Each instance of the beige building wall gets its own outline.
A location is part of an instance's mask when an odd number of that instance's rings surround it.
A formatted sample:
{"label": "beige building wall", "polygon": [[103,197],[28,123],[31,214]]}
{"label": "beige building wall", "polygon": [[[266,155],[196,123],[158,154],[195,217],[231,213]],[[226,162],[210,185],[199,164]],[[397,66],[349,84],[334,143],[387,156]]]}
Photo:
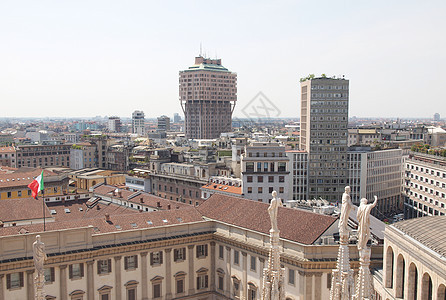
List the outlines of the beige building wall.
{"label": "beige building wall", "polygon": [[[49,255],[45,263],[46,268],[54,268],[54,282],[46,285],[46,293],[59,299],[75,299],[76,292],[82,294],[84,299],[100,299],[101,292],[109,293],[112,299],[126,299],[127,288],[126,284],[133,284],[137,294],[136,299],[153,299],[154,284],[161,283],[161,299],[169,299],[182,296],[186,299],[234,299],[234,293],[237,293],[235,282],[239,282],[239,295],[246,299],[249,292],[255,291],[255,299],[260,299],[262,269],[267,265],[269,247],[269,235],[214,221],[200,221],[200,222],[107,233],[95,233],[95,228],[91,226],[54,232],[40,233]],[[281,259],[285,269],[286,295],[292,299],[308,299],[319,300],[328,299],[331,269],[335,268],[338,245],[305,245],[286,240],[280,240]],[[0,237],[0,300],[13,299],[31,299],[33,294],[32,280],[34,267],[32,259],[32,244],[35,239],[35,234]],[[18,272],[24,274],[23,287],[7,288],[6,277]],[[78,263],[83,265],[84,277],[69,279],[70,265]],[[125,270],[124,265],[125,256],[138,255],[138,267],[133,270]],[[98,274],[97,269],[98,260],[111,260],[111,272],[106,274]],[[163,252],[163,262],[159,265],[150,265],[151,252]],[[175,262],[173,256],[176,248],[186,248],[186,260]],[[206,288],[197,290],[197,279],[198,275],[208,275],[208,284]],[[380,255],[382,248],[378,246],[373,248],[373,265],[381,264]],[[356,248],[353,244],[350,248],[353,268],[358,269]],[[176,281],[179,277],[184,279],[184,293],[176,294]],[[207,245],[207,256],[201,258],[197,257],[197,248],[201,245]],[[289,283],[290,268],[294,273],[294,283]],[[256,269],[251,269],[251,257],[255,257]],[[223,289],[219,289],[219,276],[223,277]],[[233,262],[237,251],[239,260],[238,264]],[[220,257],[220,247],[223,247],[222,257]],[[15,258],[28,258],[16,261]],[[326,234],[333,233],[330,228]]]}

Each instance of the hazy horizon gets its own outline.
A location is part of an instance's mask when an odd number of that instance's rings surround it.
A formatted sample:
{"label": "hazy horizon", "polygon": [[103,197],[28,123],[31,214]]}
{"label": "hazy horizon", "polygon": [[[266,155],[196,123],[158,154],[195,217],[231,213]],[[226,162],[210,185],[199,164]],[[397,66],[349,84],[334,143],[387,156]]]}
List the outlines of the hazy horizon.
{"label": "hazy horizon", "polygon": [[349,115],[361,118],[375,115],[386,118],[432,118],[435,113],[446,114],[442,91],[444,84],[442,71],[446,66],[445,3],[441,1],[422,3],[416,1],[368,2],[295,1],[273,2],[268,1],[222,2],[197,1],[193,2],[113,1],[40,2],[26,1],[4,1],[0,3],[0,36],[2,43],[0,50],[0,97],[2,105],[0,117],[29,117],[56,116],[60,117],[109,115],[130,116],[134,110],[143,110],[148,118],[164,115],[182,114],[178,96],[178,72],[191,66],[200,51],[200,43],[207,56],[221,58],[224,66],[238,75],[238,100],[233,117],[244,117],[242,110],[261,90],[280,111],[279,117],[300,117],[299,78],[312,74],[343,75],[350,80],[350,96]]}

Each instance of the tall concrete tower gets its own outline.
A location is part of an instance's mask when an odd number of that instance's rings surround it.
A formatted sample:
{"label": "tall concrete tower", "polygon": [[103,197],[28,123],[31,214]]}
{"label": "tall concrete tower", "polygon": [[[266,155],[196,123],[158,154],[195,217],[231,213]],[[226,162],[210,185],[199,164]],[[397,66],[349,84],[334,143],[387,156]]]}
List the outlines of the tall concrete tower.
{"label": "tall concrete tower", "polygon": [[347,182],[348,173],[347,158],[348,122],[349,81],[344,79],[335,79],[322,77],[308,79],[301,81],[301,130],[300,149],[306,151],[309,156],[309,173],[308,178],[309,195],[310,199],[321,197],[329,201],[337,201],[341,199],[344,188]]}
{"label": "tall concrete tower", "polygon": [[218,138],[222,132],[228,132],[232,130],[232,115],[237,97],[237,77],[236,73],[231,72],[221,64],[221,59],[208,59],[201,56],[195,57],[195,64],[186,70],[179,72],[179,98],[185,117],[186,138],[193,139],[211,139]]}
{"label": "tall concrete tower", "polygon": [[144,113],[145,112],[136,110],[132,114],[132,133],[138,134],[140,136],[144,136],[145,134],[145,124],[144,126],[145,117]]}

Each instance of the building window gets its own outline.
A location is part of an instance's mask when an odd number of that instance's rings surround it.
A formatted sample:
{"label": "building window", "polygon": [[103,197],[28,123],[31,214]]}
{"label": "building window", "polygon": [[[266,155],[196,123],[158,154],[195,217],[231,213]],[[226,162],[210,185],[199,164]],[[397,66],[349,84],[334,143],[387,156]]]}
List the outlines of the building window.
{"label": "building window", "polygon": [[271,194],[273,191],[273,187],[269,187],[269,193]]}
{"label": "building window", "polygon": [[133,270],[137,268],[138,266],[138,256],[136,255],[132,255],[134,256],[128,256],[124,257],[124,264],[125,270]]}
{"label": "building window", "polygon": [[284,193],[284,187],[279,187],[279,193]]}
{"label": "building window", "polygon": [[152,266],[155,265],[161,265],[163,262],[163,253],[162,251],[159,251],[155,252],[151,252],[150,257],[150,263]]}
{"label": "building window", "polygon": [[235,250],[234,251],[234,264],[239,265],[239,251]]}
{"label": "building window", "polygon": [[224,278],[225,272],[220,268],[218,269],[217,270],[217,274],[218,280],[217,287],[218,289],[223,291],[224,289]]}
{"label": "building window", "polygon": [[255,300],[256,298],[257,292],[257,288],[254,284],[250,283],[248,283],[248,300]]}
{"label": "building window", "polygon": [[15,272],[17,273],[7,274],[6,277],[6,281],[7,289],[18,289],[24,286],[24,278],[23,272]]}
{"label": "building window", "polygon": [[75,264],[69,265],[69,278],[72,279],[78,279],[83,277],[84,275],[84,267],[83,263],[77,263],[79,264]]}
{"label": "building window", "polygon": [[223,245],[219,245],[219,257],[220,259],[224,259],[224,247]]}
{"label": "building window", "polygon": [[111,291],[112,287],[110,286],[105,285],[98,289],[99,295],[99,299],[102,300],[111,300]]}
{"label": "building window", "polygon": [[282,183],[285,181],[285,177],[283,176],[279,176],[279,182]]}
{"label": "building window", "polygon": [[207,256],[208,254],[208,249],[207,244],[203,244],[205,245],[198,245],[196,248],[196,257],[198,258],[202,258]]}
{"label": "building window", "polygon": [[128,281],[125,285],[126,289],[126,300],[136,300],[137,298],[137,288],[138,282],[134,280],[130,280],[132,281]]}
{"label": "building window", "polygon": [[274,183],[274,176],[268,176],[268,182],[272,183],[273,181]]}
{"label": "building window", "polygon": [[249,194],[252,193],[252,187],[248,187],[247,190],[248,195]]}
{"label": "building window", "polygon": [[111,259],[106,259],[104,260],[98,260],[97,263],[97,272],[99,275],[103,274],[107,274],[111,272]]}
{"label": "building window", "polygon": [[233,277],[233,297],[236,299],[240,299],[240,280],[235,277]]}
{"label": "building window", "polygon": [[186,274],[185,272],[180,271],[174,275],[175,279],[176,294],[181,294],[185,292],[184,287],[185,278]]}
{"label": "building window", "polygon": [[289,269],[288,276],[288,282],[289,284],[294,285],[295,283],[295,270]]}
{"label": "building window", "polygon": [[208,269],[204,268],[200,268],[197,272],[197,282],[196,280],[197,286],[197,290],[205,289],[208,288]]}
{"label": "building window", "polygon": [[250,264],[250,269],[255,272],[256,270],[256,258],[255,256],[251,256],[250,259],[251,259]]}
{"label": "building window", "polygon": [[263,188],[262,187],[258,187],[258,193],[263,193]]}
{"label": "building window", "polygon": [[257,178],[259,183],[262,183],[263,181],[263,176],[258,176]]}
{"label": "building window", "polygon": [[18,197],[22,197],[22,191],[18,191]]}
{"label": "building window", "polygon": [[152,282],[152,292],[153,298],[161,298],[162,290],[162,281],[163,277],[159,276],[157,276],[151,280]]}
{"label": "building window", "polygon": [[253,182],[253,177],[251,176],[247,176],[247,182],[251,182],[249,183]]}
{"label": "building window", "polygon": [[174,260],[175,262],[180,261],[184,261],[186,258],[186,248],[177,248],[179,249],[174,249]]}
{"label": "building window", "polygon": [[46,268],[44,269],[45,283],[53,283],[55,280],[55,274],[54,267],[49,267],[51,268]]}

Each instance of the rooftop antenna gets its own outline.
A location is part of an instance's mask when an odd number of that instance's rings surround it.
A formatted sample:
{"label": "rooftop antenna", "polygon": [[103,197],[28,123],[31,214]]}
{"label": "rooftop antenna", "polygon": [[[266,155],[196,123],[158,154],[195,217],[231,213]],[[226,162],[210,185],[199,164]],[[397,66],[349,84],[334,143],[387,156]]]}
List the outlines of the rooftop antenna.
{"label": "rooftop antenna", "polygon": [[200,51],[199,56],[202,56],[202,44],[200,41]]}

